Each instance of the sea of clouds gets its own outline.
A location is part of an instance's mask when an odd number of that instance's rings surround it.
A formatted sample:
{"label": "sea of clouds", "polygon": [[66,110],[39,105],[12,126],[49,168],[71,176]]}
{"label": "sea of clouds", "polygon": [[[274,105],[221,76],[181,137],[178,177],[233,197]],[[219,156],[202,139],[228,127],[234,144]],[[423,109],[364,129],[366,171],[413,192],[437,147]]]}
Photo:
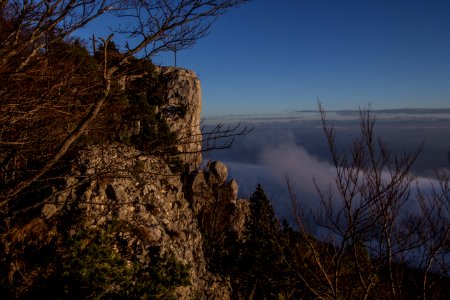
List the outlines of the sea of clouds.
{"label": "sea of clouds", "polygon": [[[236,139],[231,149],[210,152],[205,154],[205,158],[211,160],[221,160],[228,165],[230,177],[239,181],[241,197],[249,197],[260,182],[272,201],[279,217],[290,219],[291,208],[286,179],[288,178],[299,200],[307,206],[314,208],[318,202],[317,186],[322,190],[333,189],[336,171],[331,162],[330,155],[318,112],[308,111],[306,112],[294,112],[282,115],[210,117],[205,119],[207,127],[216,124],[232,124],[241,123],[241,126],[248,126],[254,128],[251,133]],[[373,112],[376,119],[375,126],[376,134],[384,140],[395,155],[400,155],[414,151],[423,143],[422,151],[412,171],[417,178],[412,190],[419,186],[426,191],[432,184],[437,185],[436,170],[449,169],[448,153],[450,149],[450,110],[443,110],[397,110]],[[344,153],[348,153],[353,139],[359,135],[359,112],[355,111],[327,112],[327,120],[335,127],[338,147]]]}

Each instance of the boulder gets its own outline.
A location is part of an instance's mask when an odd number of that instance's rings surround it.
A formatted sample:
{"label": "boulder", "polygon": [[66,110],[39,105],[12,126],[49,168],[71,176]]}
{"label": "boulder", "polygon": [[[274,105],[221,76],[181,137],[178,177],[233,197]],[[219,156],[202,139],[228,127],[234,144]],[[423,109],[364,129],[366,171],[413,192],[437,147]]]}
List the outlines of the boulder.
{"label": "boulder", "polygon": [[208,167],[209,167],[210,173],[212,175],[210,178],[210,182],[214,184],[222,185],[226,181],[228,174],[228,169],[226,165],[219,161],[215,161],[210,163]]}

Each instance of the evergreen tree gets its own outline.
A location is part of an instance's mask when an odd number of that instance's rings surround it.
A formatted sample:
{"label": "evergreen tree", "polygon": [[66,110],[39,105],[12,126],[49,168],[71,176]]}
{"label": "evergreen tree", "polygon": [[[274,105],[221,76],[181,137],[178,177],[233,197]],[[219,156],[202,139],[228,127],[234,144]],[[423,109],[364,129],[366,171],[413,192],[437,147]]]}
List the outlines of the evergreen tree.
{"label": "evergreen tree", "polygon": [[[118,48],[114,41],[113,42],[112,40],[107,43],[107,51],[112,52],[119,52]],[[105,45],[104,43],[101,43],[98,49],[98,53],[99,51],[100,53],[104,51]]]}
{"label": "evergreen tree", "polygon": [[241,280],[241,292],[244,297],[250,299],[279,299],[278,295],[280,290],[281,278],[280,274],[283,270],[281,257],[281,249],[278,238],[280,231],[280,227],[272,206],[261,185],[258,185],[250,200],[250,209],[251,213],[247,228],[247,238],[242,247],[240,258]]}
{"label": "evergreen tree", "polygon": [[250,198],[251,219],[248,226],[251,234],[264,235],[271,235],[279,231],[279,225],[278,221],[275,216],[274,209],[260,184],[258,184],[256,189]]}

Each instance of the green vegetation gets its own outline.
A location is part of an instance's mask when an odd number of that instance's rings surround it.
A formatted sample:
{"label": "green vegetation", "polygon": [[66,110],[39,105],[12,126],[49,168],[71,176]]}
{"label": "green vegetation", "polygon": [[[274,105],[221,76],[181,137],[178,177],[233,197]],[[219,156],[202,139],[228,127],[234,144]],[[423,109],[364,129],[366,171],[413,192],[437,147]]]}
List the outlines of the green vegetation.
{"label": "green vegetation", "polygon": [[158,247],[150,248],[150,261],[144,264],[135,257],[131,259],[126,259],[130,254],[121,249],[117,249],[117,234],[120,230],[109,225],[106,230],[81,230],[76,234],[68,239],[60,250],[62,264],[59,271],[54,277],[59,279],[58,286],[62,287],[62,298],[71,298],[75,299],[92,298],[102,299],[107,298],[152,299],[168,299],[174,297],[174,289],[179,286],[189,285],[188,267],[181,264],[172,256],[168,257],[161,256]]}
{"label": "green vegetation", "polygon": [[239,246],[240,250],[238,254],[239,263],[238,270],[234,270],[231,275],[233,279],[240,287],[241,297],[252,299],[262,299],[265,295],[278,294],[284,280],[282,272],[284,268],[282,258],[281,248],[279,248],[278,237],[279,227],[272,207],[261,186],[258,185],[257,189],[250,198],[250,208],[251,216],[247,224],[245,241]]}
{"label": "green vegetation", "polygon": [[14,298],[76,299],[173,299],[176,287],[189,285],[189,267],[178,262],[173,256],[161,255],[159,247],[152,246],[148,248],[148,260],[141,261],[137,253],[127,248],[127,241],[120,237],[119,233],[130,228],[128,223],[120,222],[113,222],[104,228],[92,229],[80,229],[71,235],[62,234],[65,228],[50,228],[41,220],[35,218],[32,222],[6,236],[3,245],[7,245],[3,259],[26,267],[22,273],[19,268],[2,269],[2,274],[8,274],[1,282],[1,297]]}
{"label": "green vegetation", "polygon": [[[273,208],[262,187],[259,184],[249,201],[250,213],[243,236],[239,238],[235,236],[232,231],[221,232],[225,237],[222,242],[208,239],[208,234],[204,243],[205,251],[209,259],[210,270],[230,279],[232,285],[233,299],[299,299],[308,294],[303,285],[295,279],[295,271],[292,265],[292,248],[299,240],[299,233],[285,223],[281,227],[275,216]],[[209,224],[204,224],[204,231],[208,230]]]}

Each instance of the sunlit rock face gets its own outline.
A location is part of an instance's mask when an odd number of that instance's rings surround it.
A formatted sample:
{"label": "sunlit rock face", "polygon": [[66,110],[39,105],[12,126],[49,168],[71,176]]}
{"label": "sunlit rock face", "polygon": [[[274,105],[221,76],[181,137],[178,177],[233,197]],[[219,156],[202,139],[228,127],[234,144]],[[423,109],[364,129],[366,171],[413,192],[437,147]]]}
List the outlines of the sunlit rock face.
{"label": "sunlit rock face", "polygon": [[161,158],[142,153],[132,146],[116,143],[88,146],[80,152],[72,167],[72,174],[41,210],[41,218],[49,222],[57,220],[60,215],[69,213],[77,216],[77,221],[72,224],[69,230],[73,234],[83,228],[102,228],[113,222],[123,224],[115,234],[119,242],[113,247],[133,261],[139,260],[143,265],[152,263],[150,255],[156,247],[162,256],[173,256],[179,262],[190,267],[189,272],[190,285],[178,287],[176,291],[176,299],[230,299],[231,292],[229,281],[209,272],[203,246],[203,237],[200,223],[206,215],[214,212],[217,208],[230,214],[222,217],[227,220],[229,230],[235,231],[238,238],[245,229],[245,223],[249,210],[247,200],[237,200],[238,186],[236,181],[228,178],[228,170],[226,165],[218,161],[208,163],[204,170],[198,169],[202,161],[200,124],[201,104],[201,92],[200,83],[194,72],[177,68],[166,67],[157,69],[163,77],[167,91],[165,95],[167,104],[158,108],[164,115],[171,129],[178,134],[180,142],[177,149],[182,153],[180,159],[190,167],[182,174],[172,171],[167,163]]}
{"label": "sunlit rock face", "polygon": [[219,161],[207,163],[207,167],[203,170],[189,174],[188,178],[185,182],[185,192],[188,198],[193,212],[201,224],[220,223],[220,227],[225,231],[233,232],[238,239],[244,236],[247,221],[250,214],[249,200],[245,199],[238,199],[238,191],[239,187],[236,180],[227,178],[228,172],[226,165]]}
{"label": "sunlit rock face", "polygon": [[[189,284],[176,284],[175,299],[231,299],[231,285],[229,280],[211,272],[208,265],[207,249],[204,242],[205,232],[211,228],[211,222],[218,222],[222,231],[235,233],[236,238],[240,238],[245,230],[245,225],[249,212],[248,201],[237,198],[238,192],[238,183],[228,177],[228,167],[220,161],[207,163],[205,168],[201,170],[201,133],[200,129],[201,95],[200,83],[194,72],[175,68],[159,68],[166,87],[167,104],[157,108],[166,118],[171,129],[177,133],[180,141],[177,149],[182,153],[180,158],[190,167],[176,170],[164,156],[151,155],[129,143],[110,141],[89,144],[79,148],[67,165],[68,171],[54,186],[48,187],[49,192],[42,201],[43,205],[35,208],[36,216],[30,216],[31,223],[40,225],[42,238],[34,242],[32,251],[55,245],[63,245],[65,240],[77,237],[81,231],[106,232],[109,236],[107,247],[116,254],[130,266],[138,262],[140,266],[151,268],[156,256],[161,258],[170,257],[188,268]],[[23,269],[16,288],[26,294],[34,287],[24,278],[32,278],[37,282],[46,276],[51,276],[52,266],[40,266],[39,269]],[[14,266],[8,259],[28,259],[11,250],[4,250],[4,258],[0,262],[4,266]],[[128,122],[124,128],[128,136],[140,134],[143,123]],[[57,254],[48,252],[41,255],[53,256]],[[49,273],[39,271],[44,269]]]}
{"label": "sunlit rock face", "polygon": [[200,124],[201,120],[202,96],[200,81],[195,72],[181,68],[169,67],[161,67],[156,69],[159,72],[166,87],[165,99],[167,104],[163,105],[160,109],[163,114],[172,131],[177,133],[180,143],[177,149],[182,153],[180,157],[183,161],[188,163],[194,169],[198,168],[202,160],[201,151],[202,147],[201,142],[202,138]]}
{"label": "sunlit rock face", "polygon": [[[191,170],[197,169],[200,165],[202,161],[201,148],[202,150],[202,137],[200,125],[201,121],[202,99],[201,83],[194,71],[173,67],[155,67],[155,75],[157,75],[164,89],[163,96],[163,104],[157,107],[157,111],[162,114],[169,127],[172,132],[176,133],[179,141],[177,148],[180,153],[179,158],[188,165]],[[120,132],[121,136],[131,137],[141,134],[142,126],[139,120],[131,120],[121,124]],[[124,89],[131,81],[144,76],[144,74],[134,74],[129,76],[125,76],[120,80],[119,85]]]}
{"label": "sunlit rock face", "polygon": [[[162,159],[150,156],[141,156],[139,152],[133,148],[117,144],[105,146],[92,146],[82,152],[73,170],[73,176],[66,180],[65,192],[58,195],[42,209],[42,217],[48,219],[56,216],[59,212],[70,212],[80,217],[78,221],[72,225],[71,232],[77,232],[81,227],[92,228],[101,228],[114,221],[123,224],[115,234],[121,242],[114,246],[126,252],[126,257],[139,261],[144,265],[150,263],[152,249],[158,248],[161,256],[174,256],[178,262],[189,266],[190,285],[177,288],[177,299],[228,299],[230,294],[228,282],[208,272],[203,251],[203,239],[189,200],[184,194],[184,187],[179,174],[174,174]],[[100,178],[86,181],[82,183],[76,178],[88,178],[97,174],[105,174]]]}

